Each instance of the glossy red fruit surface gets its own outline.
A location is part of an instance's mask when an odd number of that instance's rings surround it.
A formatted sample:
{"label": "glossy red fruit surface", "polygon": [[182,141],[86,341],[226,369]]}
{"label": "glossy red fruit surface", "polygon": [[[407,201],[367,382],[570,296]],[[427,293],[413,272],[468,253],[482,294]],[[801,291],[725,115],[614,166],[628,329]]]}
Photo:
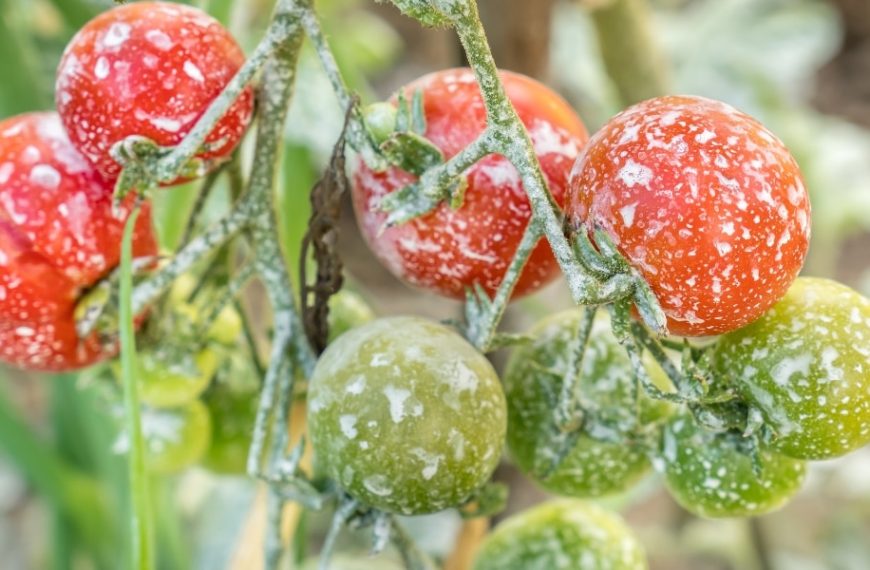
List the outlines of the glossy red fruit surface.
{"label": "glossy red fruit surface", "polygon": [[[374,172],[361,161],[355,166],[353,196],[358,220],[365,238],[376,255],[393,274],[411,284],[449,297],[464,298],[465,290],[478,282],[491,296],[500,284],[531,216],[531,208],[517,171],[503,155],[489,155],[466,171],[468,186],[462,206],[455,211],[444,203],[428,214],[410,222],[381,231],[386,215],[377,208],[383,197],[415,181],[412,175],[395,167],[381,173]],[[529,132],[551,192],[559,205],[563,204],[571,165],[588,136],[583,124],[567,103],[549,88],[525,76],[502,71],[501,77],[508,95]],[[449,159],[478,137],[486,127],[485,107],[473,74],[470,69],[451,69],[427,75],[402,88],[409,99],[417,89],[422,91],[426,123],[426,135]],[[559,276],[559,268],[548,245],[543,239],[533,252],[514,291],[515,297],[533,292]]]}
{"label": "glossy red fruit surface", "polygon": [[[75,330],[73,314],[76,301],[81,292],[113,269],[119,262],[121,235],[130,209],[120,207],[120,218],[112,214],[113,185],[101,177],[70,143],[56,113],[31,113],[0,121],[0,360],[21,368],[36,370],[65,370],[83,367],[111,355],[115,348],[102,346],[95,335],[80,341]],[[150,225],[150,215],[146,205],[140,216],[134,237],[134,256],[156,255],[157,247]]]}
{"label": "glossy red fruit surface", "polygon": [[[130,135],[142,135],[165,147],[178,144],[244,63],[244,54],[228,31],[216,20],[197,8],[167,2],[137,2],[116,7],[98,16],[83,27],[70,42],[59,65],[56,88],[56,104],[71,140],[106,178],[116,178],[121,167],[109,154],[113,146]],[[250,121],[253,107],[253,92],[248,88],[206,138],[207,149],[197,157],[215,164],[229,156],[241,139]]]}
{"label": "glossy red fruit surface", "polygon": [[594,135],[574,167],[566,212],[575,226],[583,222],[606,229],[623,254],[651,285],[668,317],[670,333],[685,336],[715,335],[734,330],[754,321],[783,296],[801,268],[807,251],[810,233],[810,205],[797,163],[780,140],[754,119],[721,102],[698,97],[668,96],[642,102],[616,116]]}

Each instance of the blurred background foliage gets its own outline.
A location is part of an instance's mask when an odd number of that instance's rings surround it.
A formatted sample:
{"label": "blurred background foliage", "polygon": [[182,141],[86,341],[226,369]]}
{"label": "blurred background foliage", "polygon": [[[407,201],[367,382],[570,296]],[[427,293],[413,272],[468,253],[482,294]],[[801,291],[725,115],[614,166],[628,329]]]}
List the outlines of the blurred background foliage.
{"label": "blurred background foliage", "polygon": [[[834,277],[870,293],[870,1],[851,0],[651,0],[647,39],[662,54],[662,80],[671,92],[700,94],[724,100],[761,119],[786,142],[801,164],[812,197],[813,241],[805,273]],[[16,371],[0,370],[0,567],[10,570],[38,568],[120,568],[125,547],[126,477],[123,455],[111,451],[118,437],[117,413],[98,378],[101,371],[39,379]],[[802,495],[782,511],[754,521],[703,521],[677,508],[653,478],[628,495],[607,501],[624,511],[648,548],[653,569],[866,570],[870,565],[870,452],[866,450],[816,467]],[[609,53],[596,36],[603,19],[594,12],[611,0],[479,0],[498,64],[538,77],[563,92],[593,131],[624,106],[632,79],[604,65]],[[317,0],[326,30],[345,78],[367,103],[388,96],[394,88],[427,71],[462,64],[461,51],[453,35],[444,30],[423,30],[388,6],[365,0]],[[161,569],[248,568],[240,551],[255,548],[247,520],[256,486],[243,478],[217,477],[199,468],[155,480]],[[111,0],[0,0],[0,117],[52,107],[54,70],[65,43],[83,23],[112,4]],[[282,237],[290,267],[299,266],[299,246],[310,211],[308,193],[329,156],[344,116],[311,50],[301,60],[298,87],[287,128],[284,167],[278,193]],[[341,244],[353,287],[363,292],[381,314],[411,312],[444,318],[458,315],[458,305],[406,289],[381,269],[361,242],[347,204]],[[225,23],[249,52],[267,24],[273,0],[202,0],[195,3]],[[154,219],[165,249],[177,247],[197,193],[194,187],[158,193]],[[413,520],[410,528],[428,550],[448,556],[461,523],[453,513]],[[511,308],[505,325],[519,330],[541,315],[571,304],[563,286],[559,284]],[[496,475],[512,485],[511,511],[544,497],[506,464]],[[222,186],[207,200],[204,222],[219,216],[231,200],[229,189]],[[364,551],[363,537],[349,536],[344,549]],[[315,537],[323,521],[312,515],[302,520]],[[309,545],[297,540],[294,558],[304,559]],[[253,314],[259,309],[255,294],[247,302]],[[241,160],[250,156],[250,140]],[[371,567],[388,568],[386,560]]]}

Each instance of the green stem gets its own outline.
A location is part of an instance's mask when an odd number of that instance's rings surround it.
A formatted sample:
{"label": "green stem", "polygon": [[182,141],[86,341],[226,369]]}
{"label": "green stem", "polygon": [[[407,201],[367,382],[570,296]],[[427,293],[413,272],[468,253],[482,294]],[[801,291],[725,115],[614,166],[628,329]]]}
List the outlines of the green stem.
{"label": "green stem", "polygon": [[138,207],[131,213],[124,230],[121,253],[120,308],[119,306],[121,355],[126,430],[129,441],[129,479],[132,511],[131,522],[131,568],[138,570],[152,570],[155,561],[154,550],[153,519],[151,509],[149,482],[145,464],[145,445],[142,433],[138,392],[138,385],[136,381],[136,348],[135,344],[132,279],[132,236],[139,213]]}
{"label": "green stem", "polygon": [[651,24],[652,16],[647,0],[613,0],[589,11],[596,30],[599,44],[606,70],[613,81],[624,105],[629,105],[665,94],[669,91],[669,80],[667,62],[654,36]]}

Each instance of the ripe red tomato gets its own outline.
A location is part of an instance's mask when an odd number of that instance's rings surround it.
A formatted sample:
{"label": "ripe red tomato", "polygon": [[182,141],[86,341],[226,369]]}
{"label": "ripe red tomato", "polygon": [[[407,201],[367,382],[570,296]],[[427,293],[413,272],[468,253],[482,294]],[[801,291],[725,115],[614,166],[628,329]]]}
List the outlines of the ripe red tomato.
{"label": "ripe red tomato", "polygon": [[[111,179],[117,177],[121,167],[109,154],[113,145],[132,135],[143,135],[163,146],[177,145],[237,72],[244,61],[244,54],[226,28],[202,11],[189,6],[160,2],[138,2],[117,7],[98,16],[83,27],[67,46],[58,71],[56,90],[56,104],[72,141],[103,175]],[[251,119],[254,93],[248,88],[239,98],[206,139],[207,149],[197,157],[217,164],[232,152],[242,137]]]}
{"label": "ripe red tomato", "polygon": [[[386,215],[377,208],[382,197],[413,182],[414,176],[397,168],[375,173],[361,161],[355,166],[353,195],[356,214],[364,236],[377,256],[393,274],[411,284],[454,298],[464,298],[466,288],[478,283],[492,296],[501,282],[531,216],[531,208],[517,171],[503,155],[489,155],[467,170],[468,187],[461,208],[454,210],[444,203],[428,214],[410,222],[381,231]],[[509,97],[530,134],[550,189],[557,203],[563,204],[571,164],[588,137],[583,124],[566,102],[544,85],[522,75],[502,71],[501,77]],[[450,158],[470,143],[486,128],[485,105],[470,69],[453,69],[426,75],[403,88],[408,98],[417,90],[422,90],[427,126],[425,136]],[[557,277],[559,268],[547,243],[543,239],[533,252],[514,291],[515,296],[531,293]]]}
{"label": "ripe red tomato", "polygon": [[[121,237],[128,210],[123,207],[121,218],[112,214],[113,184],[101,177],[70,143],[56,113],[32,113],[0,121],[0,360],[22,368],[37,370],[62,370],[79,368],[110,356],[115,348],[102,346],[95,335],[81,341],[75,331],[73,313],[76,300],[81,292],[113,269],[119,262]],[[133,251],[136,256],[156,255],[157,247],[151,228],[149,210],[145,207],[135,230]]]}
{"label": "ripe red tomato", "polygon": [[669,96],[645,101],[616,116],[594,135],[574,167],[566,210],[574,225],[585,222],[604,228],[613,238],[622,253],[650,284],[669,319],[670,333],[686,336],[714,335],[737,329],[755,320],[783,296],[803,265],[810,236],[810,204],[797,164],[783,144],[757,121],[723,103],[698,97]]}

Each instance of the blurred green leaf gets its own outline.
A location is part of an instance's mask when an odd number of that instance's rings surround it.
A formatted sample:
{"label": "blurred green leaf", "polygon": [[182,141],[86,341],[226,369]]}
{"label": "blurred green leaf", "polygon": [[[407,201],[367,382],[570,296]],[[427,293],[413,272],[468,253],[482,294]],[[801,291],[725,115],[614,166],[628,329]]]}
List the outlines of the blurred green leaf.
{"label": "blurred green leaf", "polygon": [[0,0],[0,116],[7,116],[34,110],[46,109],[51,107],[50,89],[43,83],[40,71],[40,61],[31,37],[24,32],[27,28],[20,10],[13,0]]}

